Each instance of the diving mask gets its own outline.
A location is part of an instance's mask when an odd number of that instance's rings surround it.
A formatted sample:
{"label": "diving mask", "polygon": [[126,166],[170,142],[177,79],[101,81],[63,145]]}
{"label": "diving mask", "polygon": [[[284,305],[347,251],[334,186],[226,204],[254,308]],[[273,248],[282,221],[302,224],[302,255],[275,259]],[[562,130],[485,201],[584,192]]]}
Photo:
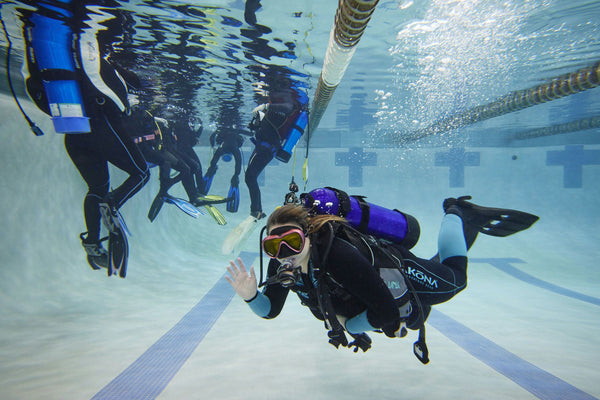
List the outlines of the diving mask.
{"label": "diving mask", "polygon": [[[262,242],[262,247],[264,251],[269,257],[281,259],[286,258],[301,253],[304,247],[306,237],[302,230],[295,226],[282,226],[272,230],[271,234],[264,238]],[[277,233],[282,232],[281,235]]]}

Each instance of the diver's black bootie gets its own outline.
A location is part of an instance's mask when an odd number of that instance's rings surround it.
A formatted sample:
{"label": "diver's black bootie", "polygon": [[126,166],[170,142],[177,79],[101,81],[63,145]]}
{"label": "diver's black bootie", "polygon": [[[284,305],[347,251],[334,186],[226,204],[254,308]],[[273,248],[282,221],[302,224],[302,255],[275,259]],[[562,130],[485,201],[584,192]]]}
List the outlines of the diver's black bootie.
{"label": "diver's black bootie", "polygon": [[446,214],[454,214],[460,217],[463,223],[463,231],[467,247],[467,250],[471,248],[479,232],[479,227],[469,222],[473,219],[469,214],[467,210],[466,212],[467,207],[461,207],[461,203],[464,205],[471,204],[465,201],[470,200],[472,196],[462,196],[457,199],[455,198],[446,198],[443,203],[443,208]]}
{"label": "diver's black bootie", "polygon": [[87,260],[89,264],[92,269],[97,270],[101,268],[108,268],[108,252],[103,247],[101,243],[102,240],[94,241],[87,241],[87,232],[80,233],[80,238],[82,242],[82,245],[87,255]]}
{"label": "diver's black bootie", "polygon": [[468,250],[472,246],[479,232],[489,235],[503,237],[508,236],[528,228],[540,218],[538,216],[517,210],[485,207],[477,205],[467,201],[471,199],[471,196],[462,196],[458,198],[448,198],[444,200],[443,207],[446,214],[456,214],[463,220],[463,228]]}

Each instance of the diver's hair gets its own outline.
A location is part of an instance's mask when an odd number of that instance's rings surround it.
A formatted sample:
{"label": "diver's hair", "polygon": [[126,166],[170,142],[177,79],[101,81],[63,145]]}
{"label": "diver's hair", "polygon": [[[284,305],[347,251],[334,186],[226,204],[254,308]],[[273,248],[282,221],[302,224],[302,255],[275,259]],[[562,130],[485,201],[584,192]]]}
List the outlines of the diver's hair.
{"label": "diver's hair", "polygon": [[304,232],[308,234],[316,232],[328,221],[335,221],[347,223],[346,219],[338,216],[326,214],[310,216],[308,209],[300,205],[289,204],[277,208],[269,217],[267,221],[267,232],[269,231],[271,226],[276,225],[295,224],[301,227]]}

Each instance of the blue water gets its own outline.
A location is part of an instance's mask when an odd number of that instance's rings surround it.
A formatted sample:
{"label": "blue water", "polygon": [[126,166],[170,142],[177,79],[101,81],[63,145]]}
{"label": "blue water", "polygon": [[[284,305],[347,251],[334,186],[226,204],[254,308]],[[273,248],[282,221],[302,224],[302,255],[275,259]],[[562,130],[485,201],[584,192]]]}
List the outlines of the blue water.
{"label": "blue water", "polygon": [[[363,355],[329,346],[324,327],[291,295],[281,316],[267,322],[256,317],[222,279],[230,256],[220,254],[220,246],[230,230],[247,216],[250,198],[242,185],[240,211],[233,215],[219,205],[229,224],[220,227],[207,215],[195,220],[167,204],[152,224],[145,217],[158,188],[157,175],[121,209],[132,233],[127,279],[111,278],[88,267],[77,235],[85,229],[81,203],[87,189],[65,152],[61,135],[53,134],[50,120],[23,97],[24,108],[47,134],[34,138],[8,94],[0,96],[0,123],[2,127],[0,198],[5,210],[0,219],[3,236],[0,249],[0,397],[4,399],[353,399],[600,399],[598,367],[600,356],[600,272],[599,268],[600,145],[597,128],[534,140],[508,142],[509,133],[598,115],[598,88],[402,147],[390,144],[391,133],[429,124],[441,116],[434,109],[461,110],[588,65],[599,59],[596,3],[532,2],[428,2],[413,4],[394,21],[398,1],[382,2],[360,48],[372,56],[355,57],[326,114],[310,151],[308,189],[329,185],[366,196],[376,204],[405,211],[419,219],[422,233],[414,252],[423,256],[434,255],[444,197],[471,194],[478,204],[527,210],[541,217],[531,229],[507,238],[479,237],[471,252],[468,289],[449,302],[435,308],[427,328],[431,363],[424,367],[411,353],[416,334],[393,340],[373,333],[373,348]],[[286,32],[276,21],[282,15],[300,24],[294,68],[309,75],[309,99],[313,94],[336,5],[320,9],[307,0],[296,5],[314,14],[290,18],[291,11],[263,0],[263,10],[256,13],[274,32],[265,36],[274,49]],[[270,163],[261,179],[264,210],[272,210],[281,203],[292,174],[303,189],[301,168],[305,149],[302,143],[295,164]],[[457,56],[444,62],[448,70],[464,65],[465,77],[426,76],[437,63],[430,58],[454,42]],[[486,57],[468,57],[469,42],[449,39],[470,34],[485,33],[496,40],[485,47]],[[216,124],[216,104],[226,96],[211,98],[199,88],[196,107],[207,125]],[[221,162],[211,192],[226,195],[233,165]],[[258,229],[238,251],[244,260],[258,268]],[[168,21],[166,1],[144,6],[132,1],[130,9]],[[464,93],[462,104],[449,105],[441,100],[456,86]],[[431,21],[454,21],[453,29],[405,29],[409,26],[431,27]],[[205,144],[195,148],[204,165],[209,165],[210,147]],[[240,2],[222,2],[227,15],[239,15]],[[246,61],[236,57],[227,66],[243,72]],[[253,96],[245,92],[241,110],[253,109]],[[123,179],[121,171],[111,169],[113,184]],[[312,53],[317,60],[314,65],[300,66]],[[398,50],[418,42],[423,46],[403,53]],[[228,84],[213,80],[216,93]],[[487,24],[474,22],[486,10]],[[375,63],[382,72],[369,81]],[[139,42],[149,31],[138,26]],[[405,98],[407,81],[415,92]],[[484,66],[491,76],[474,74]],[[311,21],[318,22],[304,42]],[[210,31],[224,34],[217,23]],[[252,147],[243,146],[246,161]],[[216,68],[206,72],[212,77],[219,75]],[[217,34],[217,43],[230,43]],[[278,58],[260,62],[284,63]],[[185,195],[180,187],[173,194]]]}

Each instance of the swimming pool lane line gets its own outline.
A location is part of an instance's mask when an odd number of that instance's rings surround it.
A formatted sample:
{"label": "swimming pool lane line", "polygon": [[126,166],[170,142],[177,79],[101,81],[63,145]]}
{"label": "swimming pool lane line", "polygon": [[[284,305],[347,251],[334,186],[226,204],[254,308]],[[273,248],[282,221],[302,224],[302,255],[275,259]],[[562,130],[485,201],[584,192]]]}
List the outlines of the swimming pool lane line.
{"label": "swimming pool lane line", "polygon": [[[95,395],[91,400],[110,399],[125,399],[148,400],[155,399],[166,387],[183,365],[189,358],[231,301],[235,293],[223,275],[217,282],[193,308],[175,325],[137,359]],[[242,252],[240,256],[246,265],[251,265],[258,253]]]}
{"label": "swimming pool lane line", "polygon": [[[162,392],[206,335],[223,312],[235,294],[223,276],[206,295],[171,329],[134,362],[94,396],[91,400],[110,399],[128,399],[153,400]],[[599,400],[549,373],[522,359],[455,320],[433,308],[428,323],[470,354],[542,400]],[[504,265],[510,262],[524,262],[518,259],[493,259],[473,259],[472,262],[484,262],[493,265]],[[240,256],[246,265],[251,265],[258,253],[242,252]]]}
{"label": "swimming pool lane line", "polygon": [[511,265],[517,263],[526,263],[518,258],[469,258],[469,263],[487,263],[515,278],[534,286],[568,297],[596,305],[600,305],[600,299],[570,290],[537,278]]}

